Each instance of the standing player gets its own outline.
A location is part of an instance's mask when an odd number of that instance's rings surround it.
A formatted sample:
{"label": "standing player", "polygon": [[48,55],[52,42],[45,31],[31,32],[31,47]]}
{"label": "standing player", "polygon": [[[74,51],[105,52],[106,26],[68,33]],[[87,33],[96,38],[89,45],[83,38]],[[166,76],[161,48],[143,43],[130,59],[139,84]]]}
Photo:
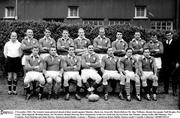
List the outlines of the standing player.
{"label": "standing player", "polygon": [[[48,99],[50,99],[52,94],[52,91],[50,90],[54,90],[52,88],[56,89],[55,90],[55,99],[59,98],[58,97],[57,93],[61,86],[62,79],[63,67],[62,68],[63,61],[61,57],[59,56],[58,55],[56,49],[56,47],[50,47],[49,55],[44,59],[44,68],[43,72],[46,78],[48,86]],[[53,80],[55,83],[54,88],[53,85]]]}
{"label": "standing player", "polygon": [[22,40],[21,44],[21,48],[23,52],[22,63],[22,64],[24,67],[26,63],[26,59],[32,52],[32,48],[36,45],[38,45],[38,43],[37,39],[33,38],[33,33],[32,29],[27,29],[25,38]]}
{"label": "standing player", "polygon": [[68,55],[65,57],[63,65],[64,73],[64,84],[66,95],[65,100],[69,100],[70,96],[69,91],[69,80],[72,80],[70,79],[77,81],[77,85],[75,97],[77,100],[81,100],[81,97],[79,96],[81,85],[82,87],[82,80],[80,75],[79,74],[81,63],[80,59],[75,55],[74,51],[74,47],[69,47]]}
{"label": "standing player", "polygon": [[90,44],[91,44],[90,40],[85,37],[84,29],[80,28],[78,31],[78,38],[74,39],[75,53],[78,55],[76,56],[80,56],[87,52],[87,49]]}
{"label": "standing player", "polygon": [[134,57],[138,60],[141,55],[142,57],[143,51],[143,49],[146,42],[144,42],[146,41],[142,39],[141,36],[140,32],[136,31],[134,35],[134,38],[132,40],[131,42],[130,40],[129,47],[133,49],[133,53]]}
{"label": "standing player", "polygon": [[117,64],[118,62],[118,58],[114,56],[113,52],[114,54],[114,52],[112,48],[108,48],[108,52],[107,50],[108,56],[104,56],[102,59],[101,66],[102,64],[101,70],[103,74],[102,79],[103,77],[103,84],[105,91],[104,99],[107,100],[108,100],[108,80],[111,79],[119,80],[120,82],[120,90],[119,97],[122,101],[124,98],[122,94],[123,88],[124,90],[125,81],[125,77],[123,76],[119,73],[118,72]]}
{"label": "standing player", "polygon": [[156,92],[158,84],[158,78],[156,74],[157,74],[157,68],[155,63],[155,59],[154,58],[150,56],[150,50],[147,48],[145,48],[143,54],[143,56],[139,58],[139,65],[140,73],[139,73],[141,77],[142,82],[142,86],[144,89],[146,96],[147,100],[148,100],[152,99],[150,97],[150,85],[147,85],[147,81],[148,79],[153,81],[152,86],[153,84],[152,92],[153,90],[153,100],[157,101]]}
{"label": "standing player", "polygon": [[51,33],[49,29],[47,29],[49,28],[45,29],[44,34],[45,36],[39,40],[40,52],[41,54],[40,55],[43,59],[47,56],[49,55],[49,51],[52,46],[55,47],[56,45],[56,43],[54,39],[52,37],[51,39],[51,35],[50,37]]}
{"label": "standing player", "polygon": [[[34,81],[39,83],[40,90],[38,95],[38,99],[42,99],[43,89],[44,83],[45,85],[45,80],[43,74],[42,75],[43,65],[43,61],[41,57],[40,57],[38,53],[39,53],[39,48],[38,46],[34,46],[32,49],[32,53],[31,55],[27,57],[26,61],[25,70],[28,72],[25,75],[24,82],[26,93],[26,99],[29,100],[31,96],[31,92],[30,87],[32,82],[34,82]],[[34,88],[36,86],[33,86],[33,94],[34,93],[36,89],[37,88]]]}
{"label": "standing player", "polygon": [[68,50],[70,46],[74,46],[74,43],[73,38],[72,40],[69,36],[69,34],[68,30],[63,30],[62,35],[62,37],[58,39],[57,44],[57,46],[58,54],[63,55],[67,55],[68,54]]}
{"label": "standing player", "polygon": [[144,48],[149,48],[150,52],[150,55],[154,57],[157,67],[157,69],[161,69],[162,62],[161,61],[161,57],[163,53],[163,46],[162,42],[158,41],[157,39],[157,35],[156,34],[152,34],[151,36],[151,40],[147,43],[145,44]]}
{"label": "standing player", "polygon": [[122,32],[117,32],[116,36],[116,40],[112,42],[112,47],[114,51],[114,55],[119,57],[123,57],[125,55],[126,51],[126,50],[128,47],[128,45],[126,41],[124,41]]}
{"label": "standing player", "polygon": [[125,75],[126,79],[126,83],[125,87],[127,96],[127,101],[131,101],[130,88],[130,80],[131,80],[135,81],[136,95],[136,99],[139,101],[141,101],[140,90],[140,79],[138,75],[138,68],[137,61],[132,55],[133,50],[130,48],[129,47],[126,51],[126,55],[122,58],[118,64],[119,64],[118,66],[119,72],[121,72]]}
{"label": "standing player", "polygon": [[100,27],[99,30],[99,35],[95,38],[93,42],[94,48],[94,50],[98,55],[100,59],[100,62],[102,58],[105,54],[106,56],[107,50],[111,45],[111,43],[110,39],[105,36],[105,29],[102,27]]}
{"label": "standing player", "polygon": [[[93,93],[93,92],[98,86],[102,79],[100,75],[98,73],[96,69],[99,68],[100,68],[100,63],[99,58],[95,52],[94,51],[93,45],[89,45],[88,48],[88,53],[82,55],[82,68],[83,68],[81,72],[81,74],[82,80],[85,85],[85,89],[86,88],[88,92],[87,96],[87,98],[89,94]],[[88,79],[90,79],[94,81],[93,85],[89,85],[91,84],[88,82]]]}
{"label": "standing player", "polygon": [[21,60],[20,58],[22,53],[21,51],[21,47],[20,49],[21,44],[17,39],[17,34],[16,32],[12,32],[10,38],[11,39],[7,42],[6,43],[4,47],[4,55],[6,59],[6,70],[8,73],[8,87],[9,91],[8,92],[9,95],[12,94],[16,95],[17,94],[16,90],[17,82],[17,73],[20,71],[21,67]]}

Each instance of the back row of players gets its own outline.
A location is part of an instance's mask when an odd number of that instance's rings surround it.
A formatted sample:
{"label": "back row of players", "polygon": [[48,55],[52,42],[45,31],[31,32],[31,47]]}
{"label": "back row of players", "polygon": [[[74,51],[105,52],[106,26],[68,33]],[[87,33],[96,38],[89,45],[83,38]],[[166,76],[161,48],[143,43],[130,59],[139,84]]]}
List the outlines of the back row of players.
{"label": "back row of players", "polygon": [[[78,31],[79,38],[73,39],[69,38],[69,34],[67,30],[63,30],[62,38],[58,39],[57,44],[55,40],[50,37],[51,33],[49,29],[45,29],[45,36],[38,41],[33,36],[33,32],[31,29],[27,29],[26,36],[20,44],[17,39],[17,34],[14,32],[11,33],[10,41],[5,44],[4,49],[4,54],[7,59],[7,64],[6,64],[8,75],[8,87],[9,89],[8,94],[17,94],[16,90],[17,80],[17,76],[16,74],[19,70],[21,64],[18,62],[22,62],[22,64],[26,73],[25,75],[24,82],[26,93],[26,99],[30,99],[32,93],[30,89],[31,83],[36,80],[39,84],[40,89],[39,91],[38,98],[41,99],[42,97],[44,85],[47,84],[48,94],[47,98],[51,99],[53,90],[55,94],[55,98],[58,98],[58,92],[62,83],[65,90],[65,99],[69,100],[70,96],[69,87],[69,80],[74,79],[77,83],[75,98],[79,101],[81,99],[80,94],[79,96],[80,90],[83,84],[85,86],[86,96],[95,92],[98,86],[102,83],[104,87],[104,99],[108,101],[108,80],[111,79],[119,80],[120,88],[119,93],[119,97],[122,101],[124,99],[123,92],[125,89],[126,93],[126,100],[131,102],[130,85],[130,80],[135,81],[136,97],[138,101],[141,101],[140,88],[142,86],[144,90],[147,100],[151,100],[151,98],[156,101],[157,99],[156,91],[158,85],[157,68],[161,68],[161,60],[160,56],[163,52],[163,46],[161,42],[157,40],[157,35],[152,35],[150,41],[146,43],[145,40],[141,39],[141,35],[140,32],[135,32],[134,37],[130,42],[128,47],[128,43],[122,39],[123,35],[121,32],[117,32],[116,37],[117,39],[113,42],[111,47],[111,42],[109,38],[105,37],[105,29],[101,27],[99,30],[99,35],[94,40],[92,46],[90,40],[85,37],[84,31],[81,27]],[[150,95],[151,91],[150,87],[147,83],[147,79],[152,80],[152,96]],[[22,61],[18,61],[22,51],[23,53]],[[93,84],[90,85],[88,78],[94,80]],[[101,70],[102,76],[98,72],[97,70]],[[35,86],[33,89],[35,93]]]}

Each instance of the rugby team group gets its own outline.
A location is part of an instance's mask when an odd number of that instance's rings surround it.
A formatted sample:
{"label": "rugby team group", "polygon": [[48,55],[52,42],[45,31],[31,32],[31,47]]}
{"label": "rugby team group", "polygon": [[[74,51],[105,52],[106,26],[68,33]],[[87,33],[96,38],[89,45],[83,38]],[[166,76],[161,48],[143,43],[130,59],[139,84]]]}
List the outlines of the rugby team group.
{"label": "rugby team group", "polygon": [[[62,30],[62,37],[57,40],[57,43],[51,36],[51,32],[47,27],[44,31],[44,37],[38,40],[33,37],[33,29],[26,29],[26,35],[20,44],[16,32],[11,32],[10,39],[4,46],[4,55],[6,59],[6,70],[8,74],[7,85],[8,83],[8,95],[17,95],[16,87],[18,78],[17,74],[21,69],[22,65],[24,70],[24,88],[26,96],[25,99],[28,100],[35,94],[32,93],[38,92],[38,99],[42,99],[42,97],[44,88],[46,85],[48,93],[46,97],[48,99],[58,99],[59,90],[63,87],[65,94],[65,100],[69,100],[70,98],[69,86],[71,81],[75,81],[76,88],[75,97],[77,100],[81,100],[80,90],[83,88],[85,97],[97,92],[97,88],[101,85],[103,85],[104,100],[106,101],[109,99],[108,94],[109,90],[108,89],[109,80],[112,79],[117,80],[119,86],[118,95],[120,100],[124,100],[131,101],[131,87],[130,81],[134,81],[135,96],[138,101],[142,101],[141,88],[143,90],[145,97],[148,101],[152,100],[157,101],[158,73],[161,68],[161,59],[164,49],[163,43],[157,39],[157,34],[152,34],[150,40],[147,42],[141,38],[141,34],[139,30],[134,33],[134,37],[128,44],[123,38],[123,32],[116,32],[116,40],[111,43],[111,40],[105,36],[105,27],[99,27],[99,35],[94,39],[92,44],[89,39],[85,37],[85,32],[83,28],[79,28],[78,33],[78,37],[74,40],[71,38],[68,30]],[[172,32],[166,32],[167,38],[172,39]],[[39,89],[36,92],[37,84]],[[150,84],[146,81],[151,81]]]}

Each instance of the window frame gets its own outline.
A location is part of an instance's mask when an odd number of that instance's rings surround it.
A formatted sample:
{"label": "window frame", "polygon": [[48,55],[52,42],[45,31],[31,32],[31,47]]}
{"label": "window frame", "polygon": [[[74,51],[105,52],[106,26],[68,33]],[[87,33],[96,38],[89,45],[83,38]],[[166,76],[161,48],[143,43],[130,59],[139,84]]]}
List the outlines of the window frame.
{"label": "window frame", "polygon": [[[80,18],[79,15],[79,6],[68,6],[68,14],[67,18]],[[72,8],[76,8],[77,12],[77,16],[71,16],[71,10]]]}
{"label": "window frame", "polygon": [[[5,7],[5,14],[4,18],[11,19],[12,17],[12,19],[16,18],[15,13],[15,7],[11,6],[7,6],[9,7]],[[13,12],[13,16],[8,16],[8,12],[12,12]],[[8,11],[10,7],[11,9],[12,7],[13,11]],[[10,14],[11,14],[12,13],[10,13]]]}
{"label": "window frame", "polygon": [[[148,19],[147,14],[147,10],[146,6],[135,6],[135,15],[134,19]],[[144,16],[137,16],[137,10],[138,8],[142,9],[143,7],[144,11],[142,12],[144,12]]]}
{"label": "window frame", "polygon": [[[151,27],[149,28],[156,30],[173,30],[173,23],[174,25],[173,20],[151,20]],[[163,29],[163,23],[165,23],[165,29]],[[170,25],[167,24],[170,23]],[[152,25],[153,23],[154,25],[155,26]],[[170,29],[167,28],[170,27]],[[157,28],[160,27],[159,29]],[[159,26],[158,24],[159,22]],[[154,27],[154,28],[153,29],[153,27]]]}

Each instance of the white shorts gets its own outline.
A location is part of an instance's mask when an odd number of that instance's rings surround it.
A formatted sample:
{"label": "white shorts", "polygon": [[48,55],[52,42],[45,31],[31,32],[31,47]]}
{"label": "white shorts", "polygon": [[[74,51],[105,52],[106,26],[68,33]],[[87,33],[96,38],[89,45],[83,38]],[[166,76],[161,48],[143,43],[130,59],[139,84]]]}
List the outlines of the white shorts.
{"label": "white shorts", "polygon": [[149,79],[150,80],[155,80],[153,79],[158,80],[158,77],[154,75],[152,71],[143,71],[142,75],[141,80],[145,80]]}
{"label": "white shorts", "polygon": [[27,72],[24,79],[24,83],[27,84],[28,84],[33,81],[37,81],[41,84],[43,84],[41,85],[45,84],[45,80],[43,74],[40,72],[32,71],[28,71],[30,72]]}
{"label": "white shorts", "polygon": [[162,67],[162,62],[160,57],[155,58],[157,57],[153,58],[155,59],[155,64],[156,62],[157,69],[161,69]]}
{"label": "white shorts", "polygon": [[[132,71],[125,70],[126,75],[125,73],[126,78],[134,81],[139,81],[139,78],[138,75],[137,75]],[[136,80],[137,78],[138,80]],[[126,81],[127,81],[127,80],[126,79]],[[128,79],[128,81],[129,81],[129,80]]]}
{"label": "white shorts", "polygon": [[120,80],[121,79],[121,75],[117,72],[119,71],[106,70],[105,71],[103,75],[103,80],[105,76],[108,80],[111,79]]}
{"label": "white shorts", "polygon": [[77,81],[77,85],[80,86],[82,86],[82,82],[80,81],[82,81],[81,76],[80,76],[78,71],[67,71],[69,72],[64,72],[64,84],[65,88],[67,86],[69,86],[68,81],[71,79]]}
{"label": "white shorts", "polygon": [[49,56],[49,53],[44,53],[40,54],[40,56],[43,60],[44,59],[48,56]]}
{"label": "white shorts", "polygon": [[47,82],[52,82],[52,80],[55,80],[57,82],[61,82],[62,74],[60,74],[60,71],[46,71],[46,76],[45,74]]}
{"label": "white shorts", "polygon": [[22,60],[22,65],[25,66],[27,62],[26,61],[26,60],[29,55],[23,55]]}
{"label": "white shorts", "polygon": [[103,79],[101,77],[95,69],[85,69],[81,70],[81,76],[84,84],[85,83],[86,83],[89,78],[91,78],[91,79],[96,81],[96,83],[101,83],[99,82]]}

